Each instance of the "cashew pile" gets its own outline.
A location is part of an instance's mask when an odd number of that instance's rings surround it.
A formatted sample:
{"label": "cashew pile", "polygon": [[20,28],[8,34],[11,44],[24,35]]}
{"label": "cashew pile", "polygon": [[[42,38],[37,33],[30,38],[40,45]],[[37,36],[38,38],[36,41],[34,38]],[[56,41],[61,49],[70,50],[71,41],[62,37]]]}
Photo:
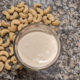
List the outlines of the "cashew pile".
{"label": "cashew pile", "polygon": [[[10,63],[13,63],[13,65],[17,64],[17,60],[15,56],[13,48],[14,42],[16,36],[16,32],[20,31],[21,29],[30,24],[42,22],[45,24],[49,25],[50,24],[54,26],[58,26],[60,23],[60,21],[55,19],[53,15],[51,13],[51,7],[49,6],[45,9],[40,8],[42,7],[42,5],[38,3],[36,4],[34,4],[33,8],[29,8],[28,5],[24,4],[26,3],[22,1],[23,2],[21,2],[15,6],[12,5],[10,9],[3,11],[2,12],[3,15],[5,16],[6,20],[2,20],[0,23],[0,27],[4,27],[2,28],[0,28],[0,73],[3,69],[3,68],[7,70],[11,70],[12,66]],[[22,69],[22,65],[21,68],[19,67],[21,69]],[[6,49],[7,47],[8,51]]]}

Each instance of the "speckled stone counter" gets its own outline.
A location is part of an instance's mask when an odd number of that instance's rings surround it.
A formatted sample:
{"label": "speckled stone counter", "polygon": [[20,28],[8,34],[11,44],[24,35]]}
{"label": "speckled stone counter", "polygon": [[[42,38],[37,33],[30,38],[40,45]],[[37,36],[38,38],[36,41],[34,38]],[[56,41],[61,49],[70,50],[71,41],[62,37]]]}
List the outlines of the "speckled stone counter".
{"label": "speckled stone counter", "polygon": [[[58,34],[60,38],[61,42],[62,49],[61,50],[61,54],[58,60],[55,65],[53,65],[49,68],[48,69],[36,72],[31,71],[27,69],[24,69],[20,71],[19,70],[15,71],[13,68],[11,71],[2,70],[4,71],[0,73],[0,80],[80,80],[80,72],[79,68],[80,64],[80,10],[79,12],[80,8],[80,0],[25,0],[27,4],[31,7],[32,7],[34,3],[41,3],[43,7],[44,8],[45,8],[49,5],[51,5],[52,9],[52,11],[53,15],[61,21],[61,23],[59,27],[57,27],[58,29]],[[1,13],[3,9],[4,10],[10,7],[10,5],[15,5],[22,0],[0,0],[0,20],[3,19],[5,19]]]}

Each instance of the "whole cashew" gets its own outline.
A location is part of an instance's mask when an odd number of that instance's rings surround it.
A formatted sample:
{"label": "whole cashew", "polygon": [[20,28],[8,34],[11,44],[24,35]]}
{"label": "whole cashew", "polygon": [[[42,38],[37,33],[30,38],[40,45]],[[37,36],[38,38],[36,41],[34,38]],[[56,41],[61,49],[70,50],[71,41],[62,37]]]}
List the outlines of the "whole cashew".
{"label": "whole cashew", "polygon": [[25,3],[23,1],[16,6],[20,8],[23,7]]}
{"label": "whole cashew", "polygon": [[35,22],[36,23],[41,21],[42,19],[42,17],[39,13],[38,16],[35,18],[34,16],[33,22]]}
{"label": "whole cashew", "polygon": [[11,32],[10,31],[9,36],[10,41],[13,41],[13,43],[16,36],[15,33]]}
{"label": "whole cashew", "polygon": [[9,33],[9,30],[7,29],[3,29],[1,32],[1,37],[2,37],[8,33]]}
{"label": "whole cashew", "polygon": [[26,5],[24,5],[24,8],[23,13],[28,13],[28,6]]}
{"label": "whole cashew", "polygon": [[5,69],[10,70],[11,70],[11,65],[9,63],[12,61],[8,59],[5,63]]}
{"label": "whole cashew", "polygon": [[41,8],[38,8],[35,10],[39,13],[37,14],[43,15],[43,10]]}
{"label": "whole cashew", "polygon": [[20,17],[22,18],[26,18],[27,16],[27,14],[25,13],[19,13]]}
{"label": "whole cashew", "polygon": [[23,23],[24,23],[28,20],[25,18],[20,18],[20,22]]}
{"label": "whole cashew", "polygon": [[11,46],[8,48],[10,52],[10,54],[8,55],[12,56],[14,54],[13,47]]}
{"label": "whole cashew", "polygon": [[18,31],[20,31],[24,26],[24,24],[20,24],[18,27]]}
{"label": "whole cashew", "polygon": [[11,59],[11,63],[12,61],[14,65],[15,64],[17,63],[17,60],[15,56],[12,56]]}
{"label": "whole cashew", "polygon": [[32,17],[37,17],[37,13],[36,10],[32,9],[29,10],[29,12],[34,16]]}
{"label": "whole cashew", "polygon": [[10,24],[4,20],[1,21],[1,26],[5,27],[9,27]]}
{"label": "whole cashew", "polygon": [[58,20],[56,20],[52,22],[53,27],[54,26],[58,26],[60,23],[60,21]]}
{"label": "whole cashew", "polygon": [[51,9],[51,7],[49,6],[43,11],[45,16],[46,14],[50,13]]}
{"label": "whole cashew", "polygon": [[3,41],[3,40],[0,36],[0,45],[2,45]]}
{"label": "whole cashew", "polygon": [[5,49],[4,48],[4,47],[0,46],[0,51]]}
{"label": "whole cashew", "polygon": [[10,19],[10,15],[7,11],[3,11],[2,14],[6,16],[7,19]]}
{"label": "whole cashew", "polygon": [[11,14],[14,12],[15,8],[14,6],[11,6],[11,9],[8,9],[8,12]]}
{"label": "whole cashew", "polygon": [[8,59],[9,55],[8,52],[3,50],[1,51],[0,52],[0,56],[6,56]]}
{"label": "whole cashew", "polygon": [[17,12],[14,12],[12,16],[10,18],[11,20],[16,19],[17,19],[19,15],[18,14]]}
{"label": "whole cashew", "polygon": [[42,5],[38,3],[36,4],[34,4],[34,8],[36,11],[37,8],[41,8]]}
{"label": "whole cashew", "polygon": [[33,20],[33,17],[31,13],[28,13],[28,21],[30,24]]}
{"label": "whole cashew", "polygon": [[15,11],[19,12],[23,12],[24,8],[24,7],[19,8],[17,7],[16,6]]}
{"label": "whole cashew", "polygon": [[2,62],[0,62],[0,73],[2,71],[4,67],[4,63]]}
{"label": "whole cashew", "polygon": [[4,47],[8,47],[10,43],[10,39],[8,37],[6,41],[6,42],[1,45]]}
{"label": "whole cashew", "polygon": [[54,16],[51,14],[47,14],[47,18],[52,21],[54,21]]}
{"label": "whole cashew", "polygon": [[4,56],[0,56],[0,61],[6,62],[5,61],[8,59]]}
{"label": "whole cashew", "polygon": [[17,31],[17,26],[11,26],[7,28],[10,30],[8,31],[15,32]]}

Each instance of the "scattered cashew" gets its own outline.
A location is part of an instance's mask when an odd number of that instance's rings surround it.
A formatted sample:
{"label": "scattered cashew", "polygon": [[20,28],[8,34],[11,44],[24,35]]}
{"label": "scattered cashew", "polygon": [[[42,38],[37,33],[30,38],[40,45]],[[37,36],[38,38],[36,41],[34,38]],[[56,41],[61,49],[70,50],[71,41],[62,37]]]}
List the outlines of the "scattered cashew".
{"label": "scattered cashew", "polygon": [[41,8],[41,4],[37,3],[38,4],[34,4],[34,8],[36,11],[37,8]]}
{"label": "scattered cashew", "polygon": [[41,8],[38,8],[35,10],[39,13],[37,14],[43,15],[43,10]]}
{"label": "scattered cashew", "polygon": [[14,54],[13,47],[11,46],[8,48],[10,52],[10,54],[8,55],[12,56]]}
{"label": "scattered cashew", "polygon": [[9,36],[10,41],[14,41],[15,37],[16,37],[15,33],[11,32],[10,31]]}
{"label": "scattered cashew", "polygon": [[4,48],[4,47],[0,46],[0,51],[5,49]]}
{"label": "scattered cashew", "polygon": [[0,50],[0,56],[2,56],[2,55],[7,57],[8,59],[9,55],[7,51],[2,50],[1,52]]}
{"label": "scattered cashew", "polygon": [[8,59],[5,63],[5,69],[10,70],[11,70],[11,65],[9,63],[12,61]]}
{"label": "scattered cashew", "polygon": [[23,11],[24,13],[28,13],[28,6],[26,5],[24,5],[24,10]]}
{"label": "scattered cashew", "polygon": [[34,16],[32,17],[37,17],[37,13],[36,10],[32,9],[29,10],[29,12]]}
{"label": "scattered cashew", "polygon": [[33,21],[33,17],[31,13],[28,13],[28,21],[29,23]]}
{"label": "scattered cashew", "polygon": [[60,21],[58,20],[56,20],[52,22],[53,27],[54,26],[58,26],[60,23]]}
{"label": "scattered cashew", "polygon": [[42,19],[42,17],[39,13],[38,16],[35,18],[34,16],[33,22],[35,22],[36,23],[41,21]]}
{"label": "scattered cashew", "polygon": [[8,37],[6,41],[6,42],[1,45],[4,47],[8,47],[10,43],[10,39]]}
{"label": "scattered cashew", "polygon": [[3,40],[0,36],[0,46],[3,42]]}
{"label": "scattered cashew", "polygon": [[20,12],[22,12],[24,9],[24,7],[19,8],[17,7],[16,6],[15,11]]}
{"label": "scattered cashew", "polygon": [[4,20],[1,21],[1,26],[5,27],[9,27],[9,23]]}
{"label": "scattered cashew", "polygon": [[11,9],[8,9],[8,12],[11,14],[14,12],[15,8],[14,6],[11,6]]}
{"label": "scattered cashew", "polygon": [[25,3],[23,1],[16,6],[20,8],[23,7]]}
{"label": "scattered cashew", "polygon": [[1,13],[5,15],[7,19],[10,19],[10,14],[6,11],[4,11]]}
{"label": "scattered cashew", "polygon": [[2,71],[4,67],[4,63],[2,62],[0,62],[0,73]]}
{"label": "scattered cashew", "polygon": [[8,58],[4,56],[0,56],[0,61],[1,61],[5,62],[7,59]]}
{"label": "scattered cashew", "polygon": [[1,34],[1,38],[2,37],[8,33],[9,33],[9,30],[7,29],[3,29],[0,34]]}
{"label": "scattered cashew", "polygon": [[20,22],[23,23],[24,23],[28,20],[25,18],[20,18]]}
{"label": "scattered cashew", "polygon": [[54,16],[51,14],[47,14],[47,18],[52,21],[54,21]]}
{"label": "scattered cashew", "polygon": [[11,20],[19,18],[18,17],[18,13],[16,12],[14,12],[12,16],[10,18]]}
{"label": "scattered cashew", "polygon": [[8,27],[9,31],[14,32],[18,31],[17,30],[17,26],[11,26],[13,27]]}
{"label": "scattered cashew", "polygon": [[25,13],[19,13],[20,17],[22,18],[26,18],[27,16],[27,14]]}
{"label": "scattered cashew", "polygon": [[43,11],[45,15],[49,13],[50,13],[51,9],[51,7],[49,6]]}
{"label": "scattered cashew", "polygon": [[12,61],[14,65],[15,64],[17,63],[17,60],[15,56],[12,56],[11,59],[11,63]]}
{"label": "scattered cashew", "polygon": [[20,31],[24,26],[24,24],[20,24],[18,27],[18,31]]}

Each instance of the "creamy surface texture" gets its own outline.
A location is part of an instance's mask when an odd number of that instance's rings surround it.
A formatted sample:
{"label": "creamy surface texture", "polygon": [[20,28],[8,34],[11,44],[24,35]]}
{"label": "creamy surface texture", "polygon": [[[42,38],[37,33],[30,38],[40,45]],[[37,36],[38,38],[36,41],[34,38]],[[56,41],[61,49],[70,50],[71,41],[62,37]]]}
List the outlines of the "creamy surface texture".
{"label": "creamy surface texture", "polygon": [[57,54],[58,48],[57,42],[54,36],[51,35],[43,32],[31,32],[26,35],[22,37],[18,43],[18,53],[24,63],[32,67],[43,67],[47,65],[53,61]]}

